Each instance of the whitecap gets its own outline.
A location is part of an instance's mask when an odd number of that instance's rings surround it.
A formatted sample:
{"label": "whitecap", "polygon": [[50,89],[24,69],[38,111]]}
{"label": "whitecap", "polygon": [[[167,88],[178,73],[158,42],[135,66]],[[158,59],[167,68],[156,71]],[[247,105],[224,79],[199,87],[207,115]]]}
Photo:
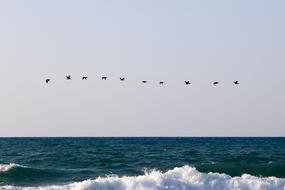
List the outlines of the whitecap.
{"label": "whitecap", "polygon": [[258,177],[245,174],[239,177],[232,177],[226,174],[214,173],[201,173],[193,167],[187,166],[175,168],[164,173],[156,170],[150,172],[140,176],[136,176],[132,177],[128,176],[122,177],[114,176],[102,177],[92,180],[91,179],[80,182],[71,183],[66,185],[58,186],[58,185],[42,187],[27,187],[5,186],[0,187],[1,190],[285,190],[285,179],[273,177]]}
{"label": "whitecap", "polygon": [[10,164],[0,164],[0,172],[5,172],[10,170],[11,169],[18,167],[26,167],[18,164],[12,163],[8,163]]}

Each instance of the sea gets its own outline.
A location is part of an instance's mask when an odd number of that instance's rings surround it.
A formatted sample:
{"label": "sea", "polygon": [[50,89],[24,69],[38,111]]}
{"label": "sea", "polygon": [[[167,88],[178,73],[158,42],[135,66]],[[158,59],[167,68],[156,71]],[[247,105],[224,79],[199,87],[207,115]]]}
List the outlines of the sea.
{"label": "sea", "polygon": [[218,138],[211,137],[195,138],[184,138],[135,137],[113,138],[109,137],[95,138],[73,138],[0,138],[0,190],[7,190],[285,190],[285,138],[228,138],[224,137]]}

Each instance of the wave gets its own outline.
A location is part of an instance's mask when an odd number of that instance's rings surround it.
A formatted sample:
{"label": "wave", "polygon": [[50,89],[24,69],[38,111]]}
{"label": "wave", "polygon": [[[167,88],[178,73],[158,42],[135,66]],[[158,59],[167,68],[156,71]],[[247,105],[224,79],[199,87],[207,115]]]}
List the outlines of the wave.
{"label": "wave", "polygon": [[18,164],[12,163],[8,163],[10,164],[0,164],[0,172],[6,172],[12,169],[17,168],[25,168],[27,167]]}
{"label": "wave", "polygon": [[1,190],[3,189],[3,184],[16,184],[20,185],[25,184],[33,184],[33,186],[36,186],[40,184],[48,184],[43,182],[49,181],[54,182],[59,181],[67,174],[63,171],[55,169],[37,168],[30,167],[12,163],[8,164],[0,164],[0,189]]}
{"label": "wave", "polygon": [[100,177],[93,180],[89,179],[81,182],[76,182],[65,185],[56,185],[41,187],[28,187],[6,186],[0,186],[0,190],[285,190],[285,178],[267,177],[258,177],[247,174],[244,174],[239,177],[232,177],[226,174],[214,173],[201,173],[196,168],[188,166],[184,166],[175,168],[164,173],[160,171],[155,170],[145,173],[144,175],[131,177],[130,176],[120,177],[116,176]]}

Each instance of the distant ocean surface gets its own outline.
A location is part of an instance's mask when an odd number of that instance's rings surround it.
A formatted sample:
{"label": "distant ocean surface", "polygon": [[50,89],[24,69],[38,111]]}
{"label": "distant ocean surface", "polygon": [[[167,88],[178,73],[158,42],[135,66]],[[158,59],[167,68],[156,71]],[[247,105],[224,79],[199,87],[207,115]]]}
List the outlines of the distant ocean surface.
{"label": "distant ocean surface", "polygon": [[7,190],[125,190],[225,190],[229,189],[244,190],[285,190],[285,138],[0,138],[0,190]]}

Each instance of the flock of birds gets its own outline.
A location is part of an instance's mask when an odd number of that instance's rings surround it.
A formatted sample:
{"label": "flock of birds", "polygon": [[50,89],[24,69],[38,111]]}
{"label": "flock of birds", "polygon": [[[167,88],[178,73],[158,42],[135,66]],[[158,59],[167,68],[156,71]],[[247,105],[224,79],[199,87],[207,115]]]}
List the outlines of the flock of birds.
{"label": "flock of birds", "polygon": [[[66,78],[66,80],[70,80],[72,79],[71,75],[67,75]],[[189,85],[191,84],[190,81],[184,81],[185,85]],[[87,80],[89,78],[85,76],[84,76],[80,78],[83,80]],[[45,79],[46,84],[47,84],[52,80],[48,78],[49,79]],[[104,76],[100,78],[103,80],[107,80],[107,78],[108,77]],[[125,81],[125,77],[120,77],[120,81]],[[218,81],[214,81],[213,84],[214,85],[218,85],[219,83]],[[234,83],[233,81],[234,85],[238,85],[239,83],[239,81],[234,81]],[[164,81],[160,81],[159,84],[162,85],[166,83]],[[148,83],[147,82],[146,80],[144,80],[140,82],[144,83]]]}

